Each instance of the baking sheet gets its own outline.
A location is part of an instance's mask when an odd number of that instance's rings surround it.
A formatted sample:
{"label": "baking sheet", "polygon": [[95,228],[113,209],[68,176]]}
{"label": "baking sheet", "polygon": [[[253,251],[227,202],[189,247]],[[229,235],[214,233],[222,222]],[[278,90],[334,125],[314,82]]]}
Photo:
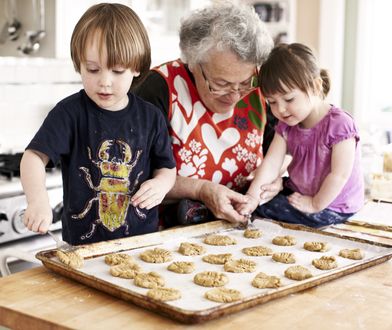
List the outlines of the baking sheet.
{"label": "baking sheet", "polygon": [[[263,220],[255,220],[253,224],[263,232],[262,237],[255,239],[248,239],[243,236],[244,231],[224,225],[217,231],[216,226],[212,228],[220,234],[228,235],[237,239],[237,244],[230,246],[213,246],[202,243],[204,236],[199,233],[196,238],[191,229],[180,232],[173,231],[171,239],[166,239],[160,243],[153,246],[134,247],[124,252],[131,254],[145,272],[156,271],[164,277],[167,286],[181,290],[182,298],[178,300],[164,303],[154,301],[146,296],[147,289],[138,287],[133,284],[133,280],[117,278],[110,275],[108,266],[104,261],[104,255],[91,256],[86,260],[83,268],[79,270],[72,270],[65,268],[53,255],[37,254],[38,258],[43,261],[45,266],[82,282],[110,293],[137,303],[156,311],[185,322],[200,322],[236,311],[282,296],[308,288],[355,271],[387,260],[392,257],[392,251],[391,246],[364,241],[310,229],[305,229],[300,226],[283,225]],[[243,258],[255,261],[257,265],[256,271],[251,273],[234,273],[224,272],[223,265],[214,265],[202,261],[202,256],[185,256],[176,251],[182,242],[191,242],[202,244],[208,251],[204,254],[232,253],[235,259]],[[222,272],[229,277],[229,282],[225,287],[240,290],[244,297],[243,301],[227,304],[213,302],[204,298],[204,293],[211,288],[207,288],[194,284],[193,279],[195,274],[206,270]],[[261,245],[272,248],[274,252],[290,252],[294,254],[297,260],[295,264],[304,266],[311,270],[313,277],[303,281],[294,281],[284,277],[284,270],[293,265],[274,262],[270,256],[250,257],[241,252],[242,248]],[[139,257],[140,253],[154,247],[169,249],[173,255],[173,260],[162,264],[153,264],[142,261]],[[260,272],[281,277],[282,287],[275,289],[261,289],[255,288],[251,285],[252,279]],[[338,268],[330,271],[319,270],[311,265],[312,260],[325,255],[337,256]],[[191,274],[179,274],[168,271],[166,267],[173,261],[194,261],[197,269]],[[337,255],[342,248],[359,248],[365,252],[365,258],[358,261],[342,258]],[[303,244],[308,241],[317,241],[328,242],[332,248],[328,251],[323,253],[303,250]],[[271,243],[274,236],[292,235],[296,238],[297,244],[293,246],[276,246]],[[204,229],[205,233],[210,231],[207,225]]]}

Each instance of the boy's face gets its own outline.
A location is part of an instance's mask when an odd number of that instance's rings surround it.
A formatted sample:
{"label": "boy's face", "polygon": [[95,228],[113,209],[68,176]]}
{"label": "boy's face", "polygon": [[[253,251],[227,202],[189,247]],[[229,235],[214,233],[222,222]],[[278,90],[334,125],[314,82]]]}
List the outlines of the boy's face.
{"label": "boy's face", "polygon": [[111,69],[107,68],[107,53],[106,48],[102,49],[101,56],[100,56],[98,39],[96,33],[87,44],[88,46],[85,53],[86,61],[81,63],[80,71],[81,75],[82,83],[87,94],[99,107],[111,111],[116,111],[124,109],[128,103],[128,92],[134,77],[139,75],[139,73],[132,72],[131,69],[120,66],[116,66]]}

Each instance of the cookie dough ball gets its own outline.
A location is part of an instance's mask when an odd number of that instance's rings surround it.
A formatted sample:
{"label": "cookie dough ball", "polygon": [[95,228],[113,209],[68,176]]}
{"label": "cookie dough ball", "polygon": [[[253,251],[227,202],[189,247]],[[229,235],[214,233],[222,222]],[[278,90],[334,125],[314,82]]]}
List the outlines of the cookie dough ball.
{"label": "cookie dough ball", "polygon": [[205,298],[206,298],[212,301],[224,303],[228,303],[237,301],[242,300],[243,296],[240,291],[234,289],[224,288],[215,288],[208,290],[205,294]]}
{"label": "cookie dough ball", "polygon": [[338,267],[338,265],[334,256],[322,256],[321,258],[312,260],[312,265],[321,270],[328,270],[333,269]]}
{"label": "cookie dough ball", "polygon": [[247,255],[250,256],[271,256],[273,253],[272,249],[268,248],[270,247],[260,246],[256,246],[252,247],[247,247],[242,249],[242,252]]}
{"label": "cookie dough ball", "polygon": [[111,266],[110,270],[110,274],[115,277],[117,277],[129,279],[134,279],[137,274],[141,272],[141,269],[139,265],[133,262],[124,262],[119,264]]}
{"label": "cookie dough ball", "polygon": [[140,273],[135,276],[134,280],[134,284],[140,287],[145,288],[151,288],[162,287],[166,284],[164,280],[158,273],[154,272],[150,272],[148,273]]}
{"label": "cookie dough ball", "polygon": [[303,248],[309,251],[318,252],[325,252],[331,249],[328,243],[322,242],[316,242],[312,241],[314,242],[305,242]]}
{"label": "cookie dough ball", "polygon": [[195,266],[194,262],[177,261],[170,264],[167,268],[169,270],[173,272],[183,274],[187,274],[191,273],[195,270]]}
{"label": "cookie dough ball", "polygon": [[270,276],[262,272],[261,272],[256,275],[252,282],[252,285],[257,288],[277,288],[281,286],[281,281],[279,277],[275,276]]}
{"label": "cookie dough ball", "polygon": [[306,268],[302,266],[298,265],[294,266],[292,266],[286,269],[284,273],[286,277],[290,279],[299,281],[302,280],[307,279],[313,276],[310,271]]}
{"label": "cookie dough ball", "polygon": [[64,264],[74,269],[78,269],[83,267],[84,263],[84,260],[82,256],[77,253],[77,251],[65,251],[57,250],[56,255],[59,260]]}
{"label": "cookie dough ball", "polygon": [[187,256],[196,255],[200,255],[205,253],[206,251],[204,247],[198,244],[194,243],[192,243],[184,242],[180,244],[179,251],[182,254]]}
{"label": "cookie dough ball", "polygon": [[124,262],[131,263],[134,261],[132,257],[132,256],[129,255],[124,253],[112,253],[114,254],[109,254],[105,256],[104,260],[106,264],[111,265],[116,265],[120,264]]}
{"label": "cookie dough ball", "polygon": [[354,249],[344,249],[340,250],[339,255],[340,256],[344,258],[346,258],[354,260],[360,260],[364,258],[364,253],[358,248]]}
{"label": "cookie dough ball", "polygon": [[295,263],[296,261],[294,254],[286,252],[282,252],[280,253],[275,253],[272,255],[272,259],[275,261],[288,264],[289,263]]}
{"label": "cookie dough ball", "polygon": [[292,246],[296,244],[296,240],[295,237],[288,235],[284,236],[275,236],[277,237],[273,238],[272,243],[276,245],[283,246]]}
{"label": "cookie dough ball", "polygon": [[244,237],[253,239],[258,238],[262,236],[262,232],[258,229],[254,229],[248,228],[244,231]]}
{"label": "cookie dough ball", "polygon": [[146,250],[140,254],[140,257],[143,261],[151,263],[164,263],[172,260],[172,256],[171,252],[165,249],[159,248],[153,248],[155,249]]}
{"label": "cookie dough ball", "polygon": [[224,266],[224,270],[228,272],[238,273],[249,272],[254,272],[256,268],[256,264],[254,261],[243,259],[239,259],[237,260],[231,260],[225,263]]}
{"label": "cookie dough ball", "polygon": [[199,273],[194,276],[194,283],[195,283],[201,286],[208,287],[218,287],[223,286],[228,283],[228,278],[225,274],[213,271],[205,271],[200,273]]}
{"label": "cookie dough ball", "polygon": [[160,287],[156,287],[158,288],[154,288],[147,291],[147,296],[153,299],[161,301],[170,301],[177,300],[181,298],[181,293],[179,290],[172,288]]}
{"label": "cookie dough ball", "polygon": [[228,254],[211,254],[204,256],[203,256],[202,260],[209,263],[214,264],[224,264],[228,261],[232,259],[232,254],[230,253],[226,253]]}
{"label": "cookie dough ball", "polygon": [[236,240],[233,238],[229,236],[225,235],[209,235],[204,239],[204,243],[211,245],[222,246],[233,245],[237,244]]}

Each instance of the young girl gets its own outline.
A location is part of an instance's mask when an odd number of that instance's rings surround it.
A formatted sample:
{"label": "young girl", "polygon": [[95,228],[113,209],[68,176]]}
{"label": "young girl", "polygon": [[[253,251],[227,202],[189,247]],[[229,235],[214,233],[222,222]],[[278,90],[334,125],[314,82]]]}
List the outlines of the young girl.
{"label": "young girl", "polygon": [[[304,45],[295,43],[290,45],[282,44],[275,47],[261,68],[259,78],[261,88],[271,107],[272,112],[279,120],[271,146],[260,167],[256,169],[255,177],[247,192],[248,204],[238,206],[243,214],[248,214],[254,210],[256,215],[291,223],[302,224],[312,227],[319,227],[342,222],[359,210],[364,202],[363,178],[360,166],[360,155],[359,136],[352,117],[347,113],[325,101],[325,98],[329,91],[330,83],[327,71],[319,69],[312,51]],[[288,167],[289,178],[284,185],[285,189],[269,202],[263,205],[260,196],[263,186],[276,179],[286,154],[291,156],[292,160]]]}
{"label": "young girl", "polygon": [[32,231],[45,233],[52,221],[52,212],[45,187],[45,165],[52,166],[60,160],[63,179],[64,203],[62,218],[62,229],[63,239],[72,244],[89,243],[156,231],[158,224],[158,205],[175,182],[175,166],[165,120],[159,109],[128,92],[134,77],[143,76],[150,68],[150,47],[146,30],[138,17],[129,7],[118,4],[99,4],[88,9],[76,25],[71,40],[71,55],[76,71],[80,73],[84,89],[60,101],[48,115],[40,129],[27,147],[21,162],[21,177],[28,204],[24,217],[24,224]]}

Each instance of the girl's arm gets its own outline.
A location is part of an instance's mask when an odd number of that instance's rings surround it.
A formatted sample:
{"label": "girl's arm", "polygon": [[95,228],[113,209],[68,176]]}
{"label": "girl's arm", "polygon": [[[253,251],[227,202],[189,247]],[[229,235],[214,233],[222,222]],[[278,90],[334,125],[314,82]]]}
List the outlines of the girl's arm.
{"label": "girl's arm", "polygon": [[349,178],[352,172],[355,159],[356,142],[354,138],[350,138],[342,141],[333,146],[331,160],[331,171],[325,178],[319,190],[315,196],[303,196],[299,194],[294,194],[288,198],[292,205],[303,212],[314,213],[319,212],[327,207],[331,204],[341,191]]}
{"label": "girl's arm", "polygon": [[30,230],[36,232],[46,233],[52,221],[52,210],[50,204],[45,182],[46,176],[45,167],[49,160],[49,158],[44,154],[40,152],[32,150],[26,150],[23,155],[20,166],[22,186],[27,199],[27,207],[24,216],[24,225]]}

